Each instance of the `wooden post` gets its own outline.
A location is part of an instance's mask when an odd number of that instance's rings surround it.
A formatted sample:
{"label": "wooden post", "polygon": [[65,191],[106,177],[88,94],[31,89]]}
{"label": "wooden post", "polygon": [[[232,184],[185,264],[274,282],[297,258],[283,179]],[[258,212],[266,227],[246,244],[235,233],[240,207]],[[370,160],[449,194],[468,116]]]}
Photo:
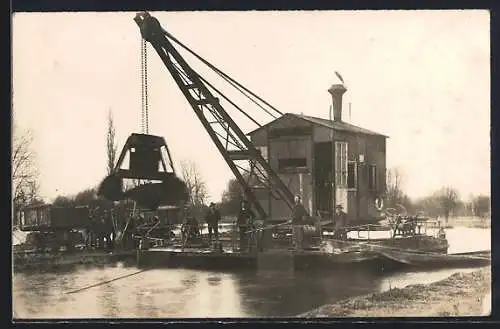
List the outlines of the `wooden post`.
{"label": "wooden post", "polygon": [[320,245],[323,241],[322,226],[321,222],[322,218],[320,213],[318,210],[317,215],[317,227],[319,235]]}
{"label": "wooden post", "polygon": [[236,229],[236,225],[234,222],[232,225],[232,233],[231,237],[232,247],[233,252],[236,251],[236,233],[237,235]]}

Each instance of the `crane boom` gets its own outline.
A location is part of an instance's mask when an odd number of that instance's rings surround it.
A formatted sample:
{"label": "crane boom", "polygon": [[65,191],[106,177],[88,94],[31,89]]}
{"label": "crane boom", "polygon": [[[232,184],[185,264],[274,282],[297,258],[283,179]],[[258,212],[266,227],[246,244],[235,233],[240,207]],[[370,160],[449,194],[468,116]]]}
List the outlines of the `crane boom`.
{"label": "crane boom", "polygon": [[[146,12],[136,14],[134,19],[139,27],[143,39],[150,43],[157,53],[194,111],[241,186],[246,198],[254,208],[261,219],[266,220],[268,216],[256,196],[254,189],[249,182],[251,177],[257,178],[262,187],[267,189],[272,194],[277,195],[292,209],[294,202],[294,195],[271,168],[269,164],[241,130],[222,106],[218,98],[214,96],[207,86],[207,82],[192,69],[174,47],[157,19]],[[239,165],[239,161],[245,161],[247,166]],[[241,170],[247,174],[242,174]]]}

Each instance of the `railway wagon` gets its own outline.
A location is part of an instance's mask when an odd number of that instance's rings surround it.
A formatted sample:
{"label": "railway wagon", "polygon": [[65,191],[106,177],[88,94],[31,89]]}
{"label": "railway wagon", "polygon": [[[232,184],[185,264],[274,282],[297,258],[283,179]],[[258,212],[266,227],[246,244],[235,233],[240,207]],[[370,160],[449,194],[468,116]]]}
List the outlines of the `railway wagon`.
{"label": "railway wagon", "polygon": [[78,245],[84,243],[84,238],[81,231],[89,227],[89,209],[87,206],[77,207],[57,207],[50,204],[39,205],[26,207],[20,213],[20,231],[30,232],[27,236],[26,241],[26,245],[40,251],[48,249],[55,251],[59,251],[63,246],[67,250],[73,249]]}

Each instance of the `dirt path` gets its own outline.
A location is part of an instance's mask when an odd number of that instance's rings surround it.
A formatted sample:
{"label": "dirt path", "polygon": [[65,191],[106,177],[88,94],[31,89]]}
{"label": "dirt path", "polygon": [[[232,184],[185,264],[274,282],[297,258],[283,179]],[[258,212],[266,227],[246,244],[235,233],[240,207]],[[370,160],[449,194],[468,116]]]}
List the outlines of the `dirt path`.
{"label": "dirt path", "polygon": [[337,303],[323,306],[299,316],[304,317],[405,317],[418,316],[422,317],[429,316],[474,316],[489,315],[489,308],[491,296],[491,266],[471,273],[456,273],[441,281],[426,285],[411,285],[401,289],[396,288],[388,291],[344,300]]}

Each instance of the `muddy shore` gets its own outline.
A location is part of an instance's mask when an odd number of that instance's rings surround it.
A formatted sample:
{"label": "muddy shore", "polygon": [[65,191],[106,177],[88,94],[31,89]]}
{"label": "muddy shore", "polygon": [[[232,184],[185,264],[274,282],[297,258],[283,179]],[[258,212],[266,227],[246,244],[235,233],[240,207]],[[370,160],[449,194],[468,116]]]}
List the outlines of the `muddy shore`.
{"label": "muddy shore", "polygon": [[395,288],[384,292],[351,298],[323,306],[298,316],[311,318],[316,317],[402,317],[481,316],[489,315],[491,302],[491,267],[486,267],[470,273],[464,273],[458,272],[443,280],[425,285],[420,284],[407,286],[401,289]]}

